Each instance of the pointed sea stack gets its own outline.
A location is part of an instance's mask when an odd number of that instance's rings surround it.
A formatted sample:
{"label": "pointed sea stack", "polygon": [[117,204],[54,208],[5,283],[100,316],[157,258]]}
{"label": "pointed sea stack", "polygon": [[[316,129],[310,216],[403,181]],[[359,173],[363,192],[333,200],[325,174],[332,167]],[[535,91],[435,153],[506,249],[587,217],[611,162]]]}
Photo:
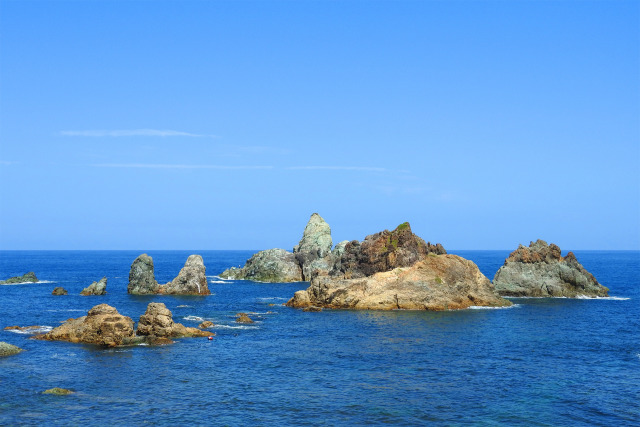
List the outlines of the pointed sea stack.
{"label": "pointed sea stack", "polygon": [[153,259],[145,253],[135,259],[132,264],[129,276],[128,293],[133,294],[162,294],[185,295],[211,295],[207,285],[206,270],[201,255],[190,255],[176,278],[172,281],[164,285],[159,285],[154,276],[154,270]]}
{"label": "pointed sea stack", "polygon": [[548,244],[541,239],[535,242],[531,242],[528,248],[521,245],[506,259],[504,265],[499,269],[494,278],[493,283],[498,293],[503,296],[520,297],[603,297],[608,296],[608,289],[597,282],[594,276],[585,269],[577,260],[574,254],[570,252],[562,258],[560,248],[554,244]]}

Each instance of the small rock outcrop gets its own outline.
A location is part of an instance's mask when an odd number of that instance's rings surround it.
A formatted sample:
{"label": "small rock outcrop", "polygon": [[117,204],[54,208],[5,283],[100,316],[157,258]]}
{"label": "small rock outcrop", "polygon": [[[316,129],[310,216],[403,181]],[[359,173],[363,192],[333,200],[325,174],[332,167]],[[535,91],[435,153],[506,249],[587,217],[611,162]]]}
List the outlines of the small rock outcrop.
{"label": "small rock outcrop", "polygon": [[521,297],[603,297],[608,295],[608,289],[597,282],[594,276],[585,269],[577,260],[574,254],[570,252],[562,258],[560,248],[554,244],[548,244],[541,239],[530,243],[529,248],[521,245],[506,259],[504,265],[499,269],[494,278],[493,283],[497,292],[502,296]]}
{"label": "small rock outcrop", "polygon": [[215,326],[213,322],[209,321],[202,321],[204,322],[200,323],[198,327],[201,329],[204,329],[209,328]]}
{"label": "small rock outcrop", "polygon": [[95,295],[105,295],[106,293],[107,279],[108,278],[104,277],[97,282],[94,282],[86,288],[85,288],[79,293],[84,296]]}
{"label": "small rock outcrop", "polygon": [[379,272],[367,277],[352,279],[339,278],[328,276],[319,276],[312,279],[310,288],[296,292],[293,298],[286,303],[287,306],[298,308],[316,307],[335,308],[389,310],[397,309],[418,310],[444,310],[463,309],[472,306],[491,306],[495,307],[510,306],[511,302],[498,296],[489,280],[484,276],[473,262],[454,255],[430,255],[408,267],[400,267],[384,272]]}
{"label": "small rock outcrop", "polygon": [[220,277],[226,279],[249,280],[261,282],[282,283],[302,281],[302,271],[296,260],[294,254],[283,249],[268,249],[270,250],[261,251],[252,256],[241,269],[233,267],[220,274]]}
{"label": "small rock outcrop", "polygon": [[207,285],[206,270],[201,255],[190,255],[187,260],[184,266],[174,280],[164,285],[159,285],[154,276],[154,270],[153,259],[145,253],[135,259],[132,264],[129,276],[128,293],[133,294],[162,294],[185,295],[211,295]]}
{"label": "small rock outcrop", "polygon": [[75,392],[74,391],[67,389],[56,387],[54,387],[54,388],[43,391],[42,394],[62,395],[67,395],[72,394]]}
{"label": "small rock outcrop", "polygon": [[175,323],[172,318],[172,312],[162,303],[149,303],[145,313],[140,318],[136,332],[138,336],[145,336],[161,338],[201,337],[207,337],[215,334],[195,328],[187,327],[179,323]]}
{"label": "small rock outcrop", "polygon": [[62,287],[55,287],[52,292],[52,295],[67,295],[68,293],[68,291]]}
{"label": "small rock outcrop", "polygon": [[446,254],[445,250],[441,244],[431,245],[413,233],[409,223],[405,222],[392,231],[385,230],[375,234],[367,236],[363,242],[354,241],[346,243],[340,257],[329,275],[340,276],[346,279],[366,277],[376,273],[388,271],[398,267],[407,267],[412,265],[429,254]]}
{"label": "small rock outcrop", "polygon": [[43,335],[39,335],[33,338],[45,340],[66,341],[77,343],[84,343],[112,347],[127,344],[135,337],[133,320],[129,317],[119,314],[117,309],[106,304],[100,304],[90,309],[87,315],[76,319],[71,319],[60,326]]}
{"label": "small rock outcrop", "polygon": [[0,281],[0,285],[6,284],[29,283],[34,283],[38,282],[38,280],[34,272],[29,272],[21,276],[15,276],[5,280]]}
{"label": "small rock outcrop", "polygon": [[254,321],[245,313],[237,313],[237,317],[235,321],[238,323],[246,323],[244,324],[254,323]]}
{"label": "small rock outcrop", "polygon": [[22,349],[14,345],[4,342],[0,342],[0,357],[8,356],[17,354],[23,351]]}
{"label": "small rock outcrop", "polygon": [[133,261],[130,269],[128,289],[127,290],[129,294],[156,294],[159,288],[159,285],[155,279],[153,259],[146,254],[142,254]]}

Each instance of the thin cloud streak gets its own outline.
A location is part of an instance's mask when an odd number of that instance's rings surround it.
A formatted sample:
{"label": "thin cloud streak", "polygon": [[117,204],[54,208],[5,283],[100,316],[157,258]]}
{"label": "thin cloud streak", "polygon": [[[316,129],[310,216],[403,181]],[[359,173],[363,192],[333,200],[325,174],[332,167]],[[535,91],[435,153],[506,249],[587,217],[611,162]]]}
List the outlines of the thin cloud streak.
{"label": "thin cloud streak", "polygon": [[213,135],[197,134],[185,132],[170,130],[146,129],[132,129],[130,130],[89,130],[77,131],[73,130],[69,131],[62,131],[59,133],[63,136],[95,137],[116,137],[139,136],[145,136],[168,137],[176,136],[189,137],[203,137],[216,138],[217,136]]}
{"label": "thin cloud streak", "polygon": [[390,171],[386,168],[374,167],[348,166],[292,166],[285,169],[292,170],[332,170],[355,171],[383,172]]}
{"label": "thin cloud streak", "polygon": [[127,168],[150,169],[203,169],[226,170],[266,170],[273,169],[273,166],[249,166],[243,165],[239,166],[217,165],[197,165],[175,164],[93,164],[94,167],[113,168]]}

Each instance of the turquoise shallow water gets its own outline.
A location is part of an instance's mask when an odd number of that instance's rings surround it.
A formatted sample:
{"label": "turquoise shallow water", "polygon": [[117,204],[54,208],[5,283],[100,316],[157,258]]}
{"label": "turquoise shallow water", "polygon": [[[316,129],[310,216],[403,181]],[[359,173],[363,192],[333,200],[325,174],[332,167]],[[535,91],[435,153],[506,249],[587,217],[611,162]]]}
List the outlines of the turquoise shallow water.
{"label": "turquoise shallow water", "polygon": [[[640,252],[576,252],[577,257],[617,299],[597,300],[546,299],[514,299],[515,308],[431,313],[402,311],[385,312],[329,311],[306,313],[280,305],[306,284],[264,284],[240,281],[223,282],[210,278],[211,297],[129,296],[126,291],[130,264],[140,251],[31,251],[24,252],[0,251],[0,278],[34,271],[46,283],[0,286],[0,328],[11,325],[59,325],[65,318],[82,316],[91,306],[105,302],[136,321],[151,301],[163,302],[174,312],[174,320],[194,327],[204,318],[217,324],[215,340],[184,339],[171,346],[104,349],[67,343],[29,340],[27,335],[0,330],[0,339],[28,350],[18,355],[0,359],[0,425],[141,425],[330,425],[411,424],[468,425],[638,425],[640,419]],[[199,251],[211,277],[230,266],[242,264],[254,251]],[[173,279],[191,251],[161,251],[148,253],[153,256],[159,283]],[[509,251],[452,251],[476,262],[491,279]],[[79,290],[106,275],[109,281],[105,297],[82,297]],[[42,390],[57,386],[76,390],[74,396],[42,396]],[[255,325],[238,325],[233,321],[238,311],[254,312]],[[65,286],[70,295],[58,297],[50,295],[54,286]]]}

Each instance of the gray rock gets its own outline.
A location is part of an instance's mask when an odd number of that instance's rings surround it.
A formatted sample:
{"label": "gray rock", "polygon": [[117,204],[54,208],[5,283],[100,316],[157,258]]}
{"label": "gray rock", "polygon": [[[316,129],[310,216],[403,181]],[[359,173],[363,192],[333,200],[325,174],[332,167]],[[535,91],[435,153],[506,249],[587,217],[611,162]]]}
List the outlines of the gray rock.
{"label": "gray rock", "polygon": [[597,282],[594,276],[585,269],[577,260],[574,254],[570,252],[562,258],[560,248],[554,244],[549,245],[542,239],[535,242],[531,242],[528,248],[521,245],[505,260],[505,264],[498,270],[493,281],[496,290],[500,295],[516,297],[602,297],[608,295],[608,289]]}
{"label": "gray rock", "polygon": [[157,293],[159,289],[159,285],[155,279],[153,259],[146,254],[142,254],[135,259],[131,266],[129,277],[129,282],[127,290],[129,294],[153,294]]}
{"label": "gray rock", "polygon": [[163,294],[186,295],[211,295],[207,284],[206,273],[206,269],[201,255],[190,255],[176,278],[172,281],[160,287],[159,292]]}
{"label": "gray rock", "polygon": [[[313,213],[304,230],[303,236],[298,245],[294,247],[293,252],[299,265],[301,266],[304,280],[309,280],[316,270],[326,268],[328,269],[333,260],[331,257],[332,240],[330,227],[319,214]],[[324,262],[314,262],[318,260],[324,260]]]}
{"label": "gray rock", "polygon": [[5,284],[28,283],[33,283],[38,282],[38,280],[34,272],[29,272],[21,276],[17,276],[1,281],[0,280],[0,285]]}
{"label": "gray rock", "polygon": [[294,254],[283,249],[268,249],[270,250],[261,251],[252,256],[246,263],[244,267],[240,269],[233,267],[220,274],[220,277],[227,279],[251,280],[261,282],[282,283],[302,281],[302,271],[296,260]]}
{"label": "gray rock", "polygon": [[23,351],[22,349],[14,345],[4,342],[0,342],[0,357],[8,356],[17,354]]}
{"label": "gray rock", "polygon": [[56,296],[63,295],[67,295],[68,293],[68,291],[62,287],[55,287],[52,292],[52,295],[58,295]]}
{"label": "gray rock", "polygon": [[107,279],[108,278],[104,277],[97,282],[94,282],[86,288],[83,289],[80,294],[85,296],[94,295],[105,295],[106,293]]}

